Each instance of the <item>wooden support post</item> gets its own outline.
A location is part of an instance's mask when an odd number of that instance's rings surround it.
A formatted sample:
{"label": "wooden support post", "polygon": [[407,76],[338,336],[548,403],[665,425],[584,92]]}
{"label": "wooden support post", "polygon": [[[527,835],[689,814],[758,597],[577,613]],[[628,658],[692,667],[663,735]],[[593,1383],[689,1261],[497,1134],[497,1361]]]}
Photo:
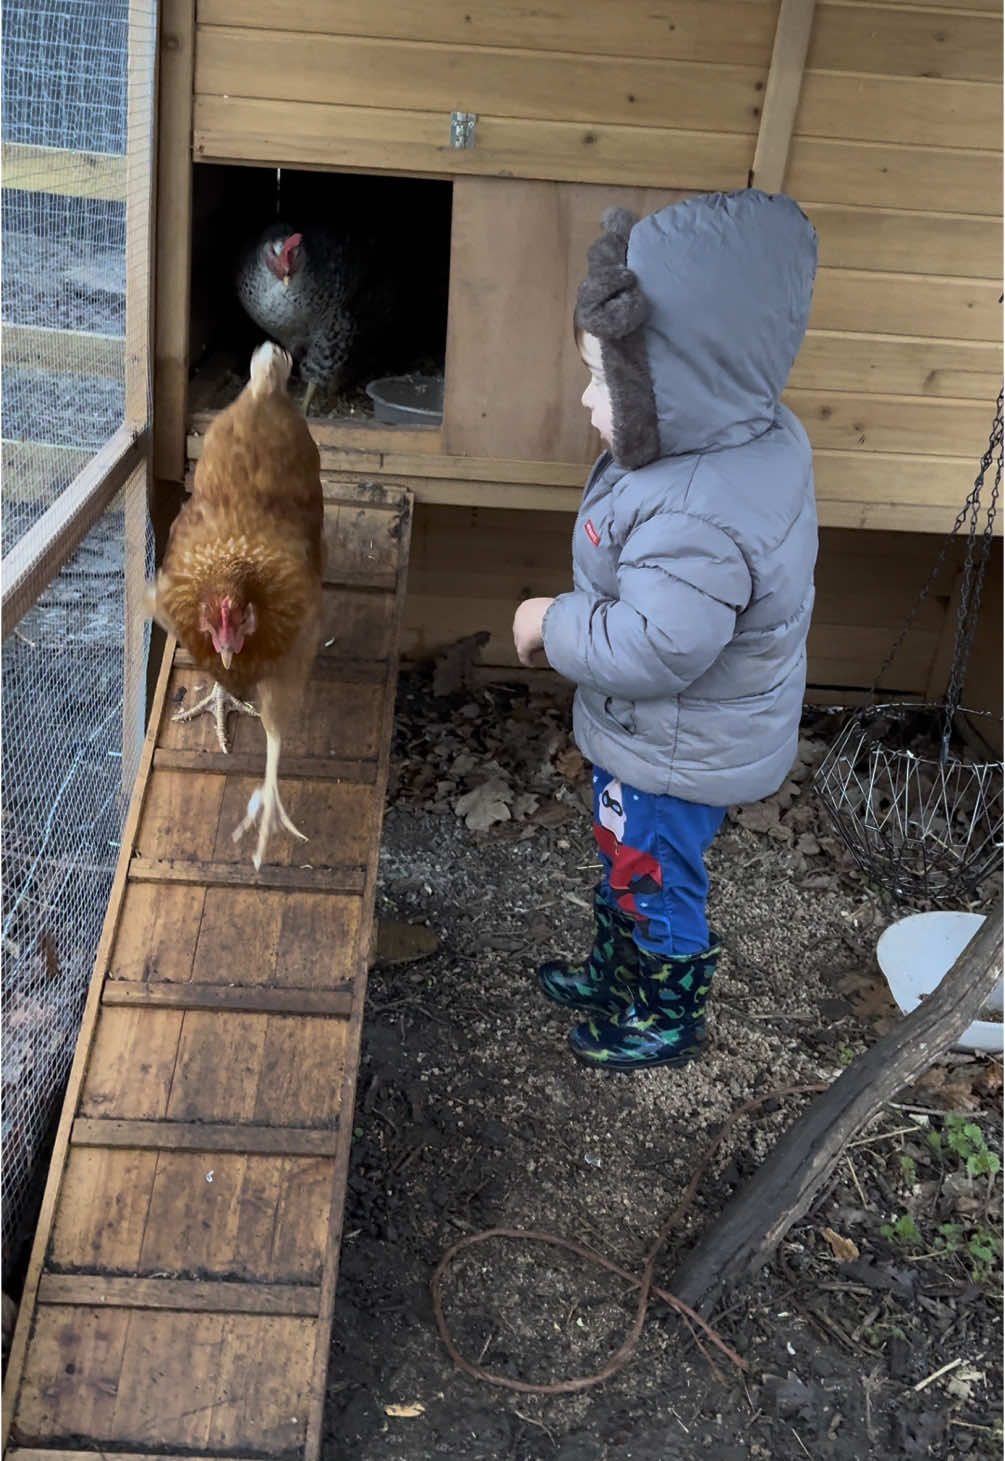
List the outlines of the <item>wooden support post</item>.
{"label": "wooden support post", "polygon": [[[151,415],[153,180],[157,39],[155,19],[146,0],[131,0],[129,11],[126,181],[125,423],[141,431],[148,427]],[[122,784],[128,795],[137,771],[144,738],[146,717],[145,611],[144,607],[150,453],[124,485],[124,541],[123,545],[124,613]]]}
{"label": "wooden support post", "polygon": [[150,416],[150,369],[152,340],[151,295],[153,182],[152,177],[155,109],[156,35],[148,3],[132,0],[129,9],[127,126],[126,133],[125,259],[126,279],[125,324],[125,421],[139,430],[147,426]]}
{"label": "wooden support post", "polygon": [[[154,413],[154,478],[182,483],[185,465],[185,416],[187,393],[192,193],[192,104],[195,26],[195,0],[165,0],[160,9],[160,35],[158,81],[157,165],[154,324],[155,336]],[[159,546],[175,512],[162,525],[155,502],[153,516]]]}
{"label": "wooden support post", "polygon": [[146,454],[146,432],[138,434],[124,424],[93,457],[71,484],[21,538],[3,560],[2,635],[7,636],[57,574]]}
{"label": "wooden support post", "polygon": [[124,619],[122,761],[121,775],[123,793],[129,795],[137,772],[145,734],[147,701],[146,632],[145,594],[146,590],[147,492],[149,461],[145,459],[124,485],[124,533],[123,556],[124,578]]}
{"label": "wooden support post", "polygon": [[783,186],[814,16],[815,0],[781,0],[761,119],[748,185],[771,193],[780,191]]}
{"label": "wooden support post", "polygon": [[780,1141],[752,1178],[731,1201],[713,1227],[688,1256],[668,1287],[677,1297],[700,1312],[709,1312],[719,1297],[733,1285],[756,1274],[796,1220],[805,1214],[841,1158],[848,1143],[897,1092],[917,1078],[960,1036],[989,997],[1002,972],[1002,901],[1000,897],[975,935],[932,995],[867,1052],[857,1058],[826,1093],[817,1099]]}

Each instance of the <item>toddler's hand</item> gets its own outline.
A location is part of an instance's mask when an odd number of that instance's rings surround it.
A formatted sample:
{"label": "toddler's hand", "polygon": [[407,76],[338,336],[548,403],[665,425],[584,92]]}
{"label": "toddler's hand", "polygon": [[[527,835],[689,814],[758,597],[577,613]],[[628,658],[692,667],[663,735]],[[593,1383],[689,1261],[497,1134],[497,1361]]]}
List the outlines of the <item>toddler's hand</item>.
{"label": "toddler's hand", "polygon": [[540,655],[543,649],[542,624],[544,615],[555,599],[546,597],[538,597],[523,601],[518,607],[514,616],[513,627],[514,644],[520,663],[529,666],[535,665],[535,656]]}

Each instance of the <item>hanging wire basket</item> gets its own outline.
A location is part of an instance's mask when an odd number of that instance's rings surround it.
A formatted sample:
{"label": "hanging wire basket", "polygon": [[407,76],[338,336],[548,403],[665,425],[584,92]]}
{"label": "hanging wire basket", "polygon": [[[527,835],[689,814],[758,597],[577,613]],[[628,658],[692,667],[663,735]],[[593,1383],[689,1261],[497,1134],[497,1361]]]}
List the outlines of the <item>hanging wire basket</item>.
{"label": "hanging wire basket", "polygon": [[[999,393],[995,421],[974,487],[937,559],[926,586],[877,677],[880,683],[936,579],[950,542],[969,517],[969,534],[962,572],[953,662],[944,703],[874,702],[851,714],[815,773],[814,786],[842,842],[868,878],[884,892],[901,901],[940,906],[970,901],[978,884],[1001,864],[1003,841],[1003,762],[971,755],[961,732],[961,716],[986,732],[977,742],[1001,739],[1001,718],[961,707],[962,686],[979,616],[982,585],[990,556],[1002,471],[1002,397]],[[995,472],[983,534],[977,538],[981,489],[993,461]]]}
{"label": "hanging wire basket", "polygon": [[844,726],[817,770],[815,787],[844,845],[870,880],[903,902],[940,904],[968,901],[977,885],[1001,862],[1003,818],[1003,763],[967,760],[963,749],[951,745],[950,754],[942,759],[944,704],[893,703],[875,705],[853,716]]}

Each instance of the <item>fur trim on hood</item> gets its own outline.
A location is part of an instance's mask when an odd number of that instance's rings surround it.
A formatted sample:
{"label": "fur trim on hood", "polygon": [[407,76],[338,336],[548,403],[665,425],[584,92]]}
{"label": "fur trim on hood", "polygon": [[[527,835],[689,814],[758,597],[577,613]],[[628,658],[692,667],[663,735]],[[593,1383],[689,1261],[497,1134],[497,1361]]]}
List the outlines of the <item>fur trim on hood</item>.
{"label": "fur trim on hood", "polygon": [[658,423],[643,329],[651,311],[634,272],[626,266],[629,235],[639,219],[626,209],[614,208],[605,211],[602,220],[604,231],[588,249],[588,275],[578,288],[575,316],[576,325],[599,340],[604,373],[612,404],[613,426],[612,453],[617,461],[628,468],[638,468],[660,455]]}

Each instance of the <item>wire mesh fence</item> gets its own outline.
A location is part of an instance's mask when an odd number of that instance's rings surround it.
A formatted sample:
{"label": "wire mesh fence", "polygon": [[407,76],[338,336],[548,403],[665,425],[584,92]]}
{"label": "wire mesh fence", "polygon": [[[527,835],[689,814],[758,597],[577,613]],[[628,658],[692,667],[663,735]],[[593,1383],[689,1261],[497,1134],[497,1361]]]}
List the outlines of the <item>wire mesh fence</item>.
{"label": "wire mesh fence", "polygon": [[[3,290],[4,464],[13,479],[31,478],[33,492],[8,495],[2,532],[5,553],[69,484],[84,461],[123,420],[129,41],[131,29],[139,65],[149,48],[152,103],[153,8],[118,0],[10,0],[2,10],[4,168],[2,282]],[[136,47],[137,31],[149,31],[149,47]]]}
{"label": "wire mesh fence", "polygon": [[[146,466],[140,465],[104,512],[72,518],[65,489],[126,422],[142,430],[149,392],[145,373],[127,365],[126,337],[142,356],[142,324],[148,317],[149,172],[153,131],[156,7],[152,0],[6,0],[2,13],[3,115],[3,564],[5,585],[27,573],[29,611],[10,625],[5,587],[2,674],[3,907],[2,954],[3,1235],[5,1287],[22,1260],[79,1027],[138,758],[148,636],[140,608],[141,583],[152,567],[152,544],[146,517]],[[48,563],[34,567],[39,538],[49,543]]]}

